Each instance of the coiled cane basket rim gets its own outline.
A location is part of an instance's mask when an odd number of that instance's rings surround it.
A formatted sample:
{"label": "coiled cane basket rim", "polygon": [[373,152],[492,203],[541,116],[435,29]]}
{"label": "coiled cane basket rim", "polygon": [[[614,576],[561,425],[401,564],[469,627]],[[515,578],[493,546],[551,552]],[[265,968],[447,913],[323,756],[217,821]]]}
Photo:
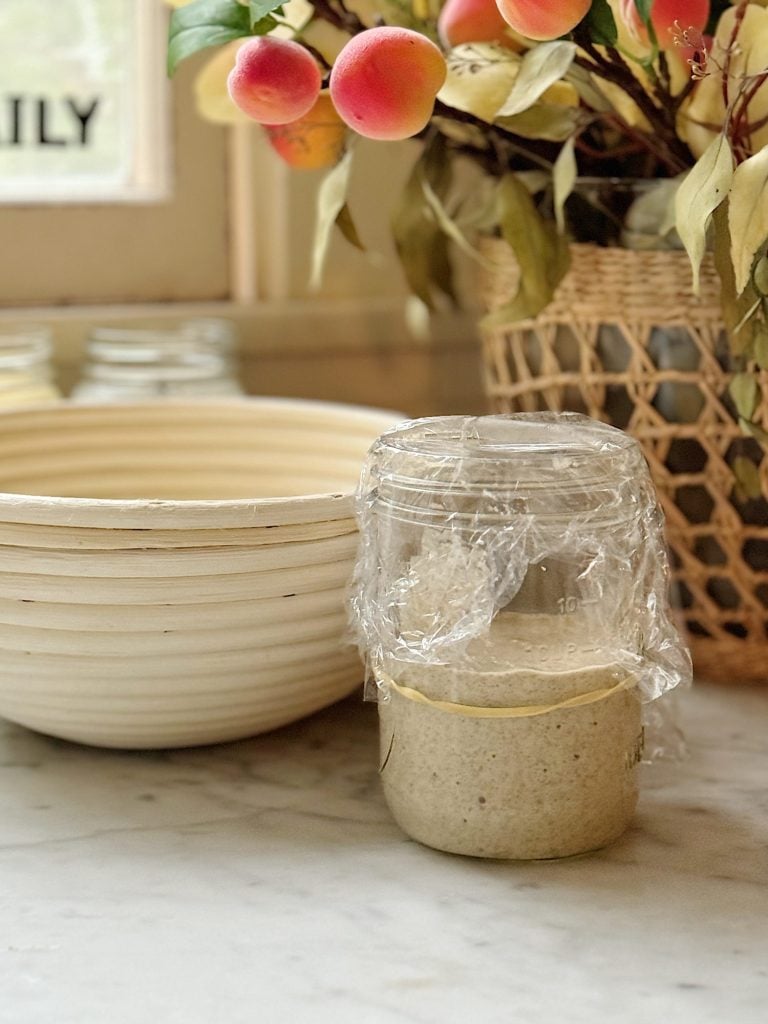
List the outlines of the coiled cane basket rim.
{"label": "coiled cane basket rim", "polygon": [[[630,250],[582,243],[571,245],[571,266],[549,306],[536,318],[510,323],[499,322],[498,312],[516,292],[520,273],[511,250],[502,239],[486,238],[480,246],[492,271],[485,271],[480,285],[485,307],[498,316],[481,321],[482,363],[485,390],[493,412],[575,409],[624,428],[642,443],[664,510],[676,602],[691,648],[697,677],[732,682],[768,683],[768,451],[740,428],[728,391],[732,375],[719,301],[720,284],[711,258],[704,259],[699,296],[692,294],[690,264],[684,251]],[[738,454],[754,463],[760,478],[761,497],[742,500],[732,462]],[[686,359],[682,366],[660,354],[659,330],[684,332]],[[768,428],[768,374],[762,372],[755,421]],[[661,398],[684,395],[696,414],[672,417]],[[617,423],[605,406],[610,395],[622,395],[627,421]],[[619,359],[605,343],[606,326],[621,352]],[[568,359],[563,358],[562,334],[568,337]],[[686,466],[684,454],[696,456]]]}

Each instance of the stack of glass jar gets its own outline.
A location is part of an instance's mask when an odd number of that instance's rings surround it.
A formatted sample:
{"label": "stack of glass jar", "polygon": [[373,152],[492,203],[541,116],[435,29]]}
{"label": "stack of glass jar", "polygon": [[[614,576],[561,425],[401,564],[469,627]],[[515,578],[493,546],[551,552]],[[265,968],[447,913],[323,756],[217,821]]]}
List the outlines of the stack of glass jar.
{"label": "stack of glass jar", "polygon": [[60,394],[54,382],[51,361],[52,344],[49,330],[42,327],[26,327],[0,332],[0,408],[42,404],[59,399]]}
{"label": "stack of glass jar", "polygon": [[162,397],[180,397],[187,398],[236,396],[244,393],[236,370],[236,337],[233,325],[225,320],[201,318],[185,322],[176,328],[99,327],[92,330],[87,340],[85,361],[80,378],[69,397],[76,402],[127,402]]}

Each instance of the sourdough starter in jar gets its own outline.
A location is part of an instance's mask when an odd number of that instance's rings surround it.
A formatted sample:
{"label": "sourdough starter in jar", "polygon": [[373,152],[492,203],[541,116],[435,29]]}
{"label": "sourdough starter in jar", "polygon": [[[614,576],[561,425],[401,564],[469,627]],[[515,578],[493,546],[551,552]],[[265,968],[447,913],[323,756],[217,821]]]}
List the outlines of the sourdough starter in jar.
{"label": "sourdough starter in jar", "polygon": [[690,674],[690,660],[667,614],[667,566],[658,508],[645,461],[636,442],[618,430],[570,413],[476,417],[452,417],[410,421],[383,434],[369,452],[357,499],[361,546],[350,608],[379,702],[382,789],[394,817],[408,835],[435,848],[464,855],[519,859],[566,857],[594,850],[614,841],[630,824],[638,796],[637,769],[643,747],[642,702],[655,699]]}
{"label": "sourdough starter in jar", "polygon": [[[551,651],[550,665],[539,670],[514,667],[516,645],[546,641],[556,644],[562,624],[543,616],[499,616],[491,631],[497,634],[497,659],[508,646],[510,668],[489,672],[451,666],[397,664],[387,698],[380,700],[381,779],[387,803],[400,827],[414,838],[443,851],[485,857],[524,859],[563,857],[603,847],[619,837],[631,822],[638,795],[636,769],[642,750],[641,704],[634,681],[620,665],[589,664],[588,652],[566,655],[567,639]],[[538,712],[517,717],[478,717],[475,708],[511,709]],[[590,702],[556,709],[552,706],[586,695]],[[410,689],[429,698],[428,704],[406,694]],[[458,706],[447,710],[436,702],[448,700]]]}

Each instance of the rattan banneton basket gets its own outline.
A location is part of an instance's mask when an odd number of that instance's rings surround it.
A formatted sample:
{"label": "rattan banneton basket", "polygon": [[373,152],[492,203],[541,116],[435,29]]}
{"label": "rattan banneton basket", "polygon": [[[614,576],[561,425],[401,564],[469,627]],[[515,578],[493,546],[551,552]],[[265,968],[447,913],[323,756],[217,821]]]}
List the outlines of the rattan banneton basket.
{"label": "rattan banneton basket", "polygon": [[[741,431],[727,390],[731,377],[729,349],[719,310],[719,283],[712,264],[704,263],[700,297],[692,295],[690,267],[685,253],[629,250],[582,244],[572,246],[572,266],[549,307],[535,319],[481,328],[485,386],[493,411],[575,410],[624,428],[641,442],[664,507],[674,580],[673,599],[687,628],[697,677],[726,681],[768,682],[768,451]],[[511,251],[502,240],[488,239],[482,245],[498,270],[483,281],[487,309],[498,309],[516,292],[518,271]],[[759,470],[763,496],[747,500],[739,490],[732,466],[737,458],[750,460]],[[768,375],[763,374],[758,422],[768,421]]]}

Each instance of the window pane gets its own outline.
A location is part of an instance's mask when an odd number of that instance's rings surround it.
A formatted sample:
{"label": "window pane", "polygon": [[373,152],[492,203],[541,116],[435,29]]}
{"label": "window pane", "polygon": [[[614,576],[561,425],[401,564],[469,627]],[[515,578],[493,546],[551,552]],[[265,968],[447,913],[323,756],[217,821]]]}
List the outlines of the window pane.
{"label": "window pane", "polygon": [[0,201],[40,202],[145,200],[161,198],[167,190],[166,102],[158,102],[158,89],[165,98],[162,60],[158,60],[157,41],[163,37],[156,29],[162,13],[158,0],[42,0],[1,0],[0,21]]}

